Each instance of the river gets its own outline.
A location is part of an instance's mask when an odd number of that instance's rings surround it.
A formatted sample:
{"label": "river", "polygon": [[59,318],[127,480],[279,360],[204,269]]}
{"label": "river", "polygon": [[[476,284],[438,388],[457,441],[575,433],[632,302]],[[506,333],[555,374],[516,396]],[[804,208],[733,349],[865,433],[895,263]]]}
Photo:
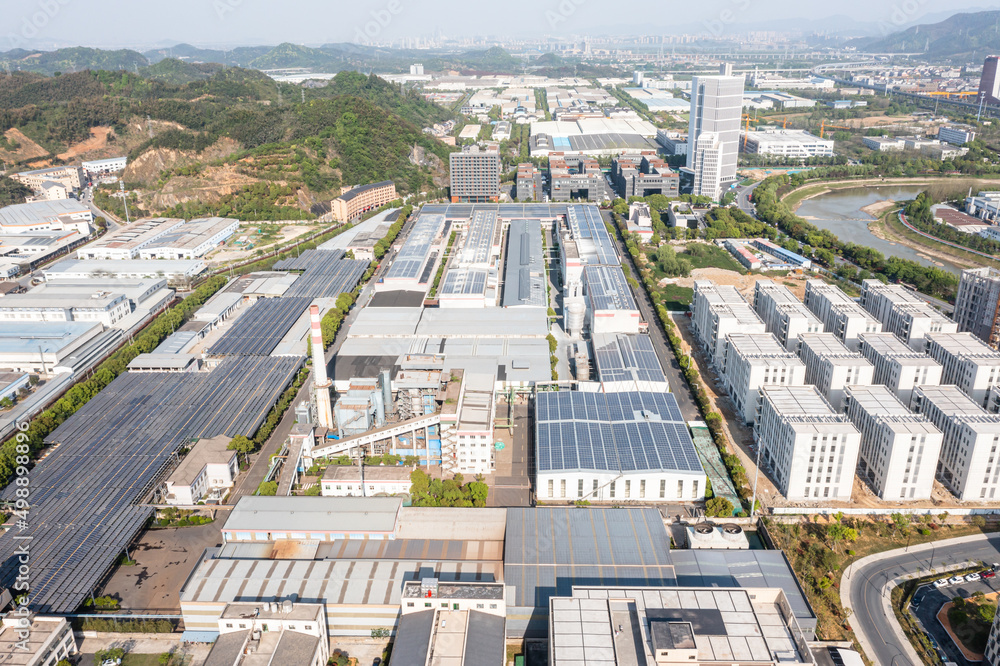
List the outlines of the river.
{"label": "river", "polygon": [[923,190],[919,187],[885,186],[848,188],[836,190],[808,199],[801,204],[796,213],[818,227],[832,231],[842,242],[849,242],[872,247],[887,256],[895,256],[916,261],[922,265],[940,267],[958,275],[962,268],[945,261],[933,261],[908,246],[879,238],[869,231],[868,223],[876,218],[861,210],[865,206],[884,200],[902,201],[914,198]]}

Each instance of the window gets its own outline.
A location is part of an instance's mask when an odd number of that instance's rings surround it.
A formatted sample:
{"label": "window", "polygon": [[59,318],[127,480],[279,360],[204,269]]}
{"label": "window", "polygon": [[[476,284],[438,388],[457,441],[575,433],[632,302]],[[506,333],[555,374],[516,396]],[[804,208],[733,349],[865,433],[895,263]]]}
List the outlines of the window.
{"label": "window", "polygon": [[233,628],[233,624],[231,623],[226,623],[226,628]]}
{"label": "window", "polygon": [[640,480],[640,484],[639,497],[641,498],[645,498],[645,487],[646,483],[645,480]]}
{"label": "window", "polygon": [[631,481],[626,479],[625,484],[624,497],[626,498],[630,498],[631,494]]}
{"label": "window", "polygon": [[699,481],[694,479],[693,484],[693,492],[692,497],[697,499],[699,496]]}
{"label": "window", "polygon": [[485,604],[481,603],[477,603],[476,606],[477,609],[483,609],[485,608]]}
{"label": "window", "polygon": [[677,492],[676,496],[678,499],[683,498],[683,480],[679,480],[677,483]]}
{"label": "window", "polygon": [[566,496],[566,481],[567,480],[564,479],[560,480],[560,497],[565,498]]}
{"label": "window", "polygon": [[489,605],[490,609],[497,609],[498,607],[498,605],[496,603],[492,603]]}
{"label": "window", "polygon": [[617,482],[613,481],[609,484],[609,498],[614,499],[616,495],[616,483]]}
{"label": "window", "polygon": [[665,497],[665,493],[666,481],[661,479],[660,484],[659,498],[664,499]]}
{"label": "window", "polygon": [[578,480],[578,497],[581,498],[583,497],[583,491],[584,481],[582,478]]}
{"label": "window", "polygon": [[554,498],[554,481],[550,479],[547,483],[548,491],[548,497],[552,498],[553,496]]}

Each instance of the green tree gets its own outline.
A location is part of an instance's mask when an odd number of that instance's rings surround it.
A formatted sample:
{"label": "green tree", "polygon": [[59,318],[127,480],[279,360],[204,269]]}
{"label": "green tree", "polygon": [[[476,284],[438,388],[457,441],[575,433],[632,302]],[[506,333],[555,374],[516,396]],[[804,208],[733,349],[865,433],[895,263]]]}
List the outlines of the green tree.
{"label": "green tree", "polygon": [[552,333],[550,333],[545,337],[548,342],[550,351],[550,354],[554,354],[558,347],[558,343],[556,339]]}
{"label": "green tree", "polygon": [[734,506],[727,498],[717,496],[706,501],[705,506],[706,515],[713,517],[732,517]]}
{"label": "green tree", "polygon": [[277,493],[278,485],[276,481],[264,481],[258,486],[257,494],[261,496],[275,496]]}
{"label": "green tree", "polygon": [[316,484],[305,490],[304,495],[309,496],[321,496],[321,484]]}
{"label": "green tree", "polygon": [[254,451],[256,447],[255,442],[244,435],[235,435],[227,447],[230,450],[234,450],[245,455],[248,455]]}

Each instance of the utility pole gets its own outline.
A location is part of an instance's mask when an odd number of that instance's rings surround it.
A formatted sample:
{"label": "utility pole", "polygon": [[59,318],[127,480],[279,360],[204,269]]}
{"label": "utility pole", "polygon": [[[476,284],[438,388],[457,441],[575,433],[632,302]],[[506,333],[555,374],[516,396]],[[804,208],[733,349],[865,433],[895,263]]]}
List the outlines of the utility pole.
{"label": "utility pole", "polygon": [[127,224],[130,224],[130,220],[127,205],[127,196],[123,180],[119,180],[119,187],[122,197],[126,215],[126,220]]}

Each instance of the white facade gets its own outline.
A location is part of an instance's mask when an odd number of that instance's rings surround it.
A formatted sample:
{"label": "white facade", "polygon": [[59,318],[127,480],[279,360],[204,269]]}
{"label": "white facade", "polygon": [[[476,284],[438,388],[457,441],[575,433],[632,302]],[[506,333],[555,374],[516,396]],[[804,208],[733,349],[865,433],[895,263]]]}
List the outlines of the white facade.
{"label": "white facade", "polygon": [[950,334],[935,334],[928,337],[929,343],[928,354],[942,365],[942,384],[955,384],[979,405],[985,407],[990,388],[1000,383],[1000,353],[990,348],[970,333],[952,333]]}
{"label": "white facade", "polygon": [[697,76],[692,79],[691,106],[688,135],[691,146],[687,158],[687,168],[694,173],[694,185],[693,194],[719,199],[726,187],[737,179],[736,172],[742,111],[744,78],[723,76]]}
{"label": "white facade", "polygon": [[846,416],[835,411],[814,386],[796,387],[770,387],[762,389],[762,400],[760,414],[754,426],[754,437],[761,451],[762,464],[770,469],[772,478],[781,493],[789,500],[850,500],[861,437],[859,432]]}
{"label": "white facade", "polygon": [[215,438],[199,440],[164,484],[164,502],[171,505],[182,506],[192,506],[204,500],[219,502],[232,487],[239,472],[237,451],[227,449],[230,438],[223,436]]}
{"label": "white facade", "polygon": [[955,386],[918,387],[914,392],[910,408],[915,412],[925,415],[944,435],[937,468],[937,477],[961,500],[994,500],[998,498],[998,487],[1000,483],[1000,459],[997,454],[1000,443],[1000,415],[988,414]]}
{"label": "white facade", "polygon": [[61,660],[67,660],[78,651],[76,645],[71,625],[62,617],[31,615],[22,618],[14,612],[8,612],[0,625],[0,655],[4,655],[4,663],[13,666],[55,666]]}
{"label": "white facade", "polygon": [[880,333],[882,329],[881,323],[865,310],[854,300],[837,287],[820,280],[807,280],[803,302],[823,323],[825,332],[832,333],[849,349],[856,352],[859,347],[859,336],[868,333]]}
{"label": "white facade", "polygon": [[768,332],[772,333],[787,350],[794,353],[798,351],[800,335],[823,332],[823,323],[786,287],[769,280],[756,281],[754,296],[754,309],[766,325]]}
{"label": "white facade", "polygon": [[756,420],[760,402],[760,389],[769,386],[802,386],[805,382],[805,366],[796,355],[786,350],[772,334],[738,334],[727,335],[727,358],[724,378],[726,389],[734,403],[737,413],[741,415],[744,423],[751,424]]}
{"label": "white facade", "polygon": [[743,132],[744,140],[742,144],[746,153],[753,154],[772,155],[794,159],[804,159],[820,156],[832,156],[834,152],[834,141],[830,139],[822,139],[802,130],[776,129]]}
{"label": "white facade", "polygon": [[[261,664],[278,664],[275,658],[282,654],[285,658],[294,657],[296,666],[324,666],[330,658],[330,644],[327,634],[326,606],[322,604],[292,602],[292,600],[227,604],[218,620],[219,640],[214,644],[206,663],[227,664],[234,666],[257,666]],[[231,634],[235,640],[225,639]]]}
{"label": "white facade", "polygon": [[706,477],[704,473],[676,471],[641,470],[629,472],[586,470],[539,472],[537,478],[538,499],[558,501],[563,500],[571,502],[580,499],[596,502],[644,501],[649,502],[659,502],[696,501],[705,499]]}
{"label": "white facade", "polygon": [[886,500],[917,500],[930,499],[937,462],[943,439],[942,433],[925,416],[913,414],[887,386],[849,386],[845,402],[847,415],[861,433],[861,442],[859,454],[859,468],[862,476],[879,496]]}
{"label": "white facade", "polygon": [[917,351],[926,351],[926,335],[933,333],[957,333],[957,324],[901,285],[889,285],[873,279],[865,279],[862,284],[860,303],[870,313],[882,323],[882,330],[896,335]]}
{"label": "white facade", "polygon": [[857,352],[852,352],[830,333],[802,335],[799,355],[806,367],[806,383],[815,385],[837,411],[841,410],[846,386],[853,385],[867,385],[873,382],[874,369],[871,363]]}
{"label": "white facade", "polygon": [[412,484],[410,477],[413,468],[402,466],[365,466],[363,473],[359,467],[352,465],[344,466],[330,465],[321,481],[321,495],[332,497],[394,495],[409,493]]}
{"label": "white facade", "polygon": [[[971,333],[995,349],[1000,345],[1000,331],[998,325],[1000,321],[1000,270],[990,267],[963,270],[955,300],[954,318],[960,331]],[[985,237],[991,237],[995,240],[1000,240],[1000,228],[993,226],[987,228],[988,233],[980,233]]]}
{"label": "white facade", "polygon": [[765,324],[734,287],[726,285],[715,285],[712,281],[700,280],[694,282],[694,295],[691,308],[692,314],[691,321],[695,334],[704,347],[711,363],[720,371],[724,371],[726,358],[726,336],[735,333],[767,333]]}
{"label": "white facade", "polygon": [[53,201],[37,201],[30,203],[12,205],[0,209],[0,231],[4,234],[23,234],[41,231],[75,231],[86,237],[90,233],[93,215],[89,207],[73,199],[62,199]]}
{"label": "white facade", "polygon": [[968,127],[943,125],[939,128],[937,138],[941,141],[960,146],[975,140],[976,135],[975,131]]}
{"label": "white facade", "polygon": [[874,366],[873,383],[887,386],[905,404],[909,404],[915,387],[923,385],[941,385],[942,373],[942,365],[923,353],[915,351],[891,333],[871,333],[860,336],[859,352]]}
{"label": "white facade", "polygon": [[95,175],[99,176],[123,171],[127,165],[127,156],[116,157],[82,162],[81,167],[89,174]]}

